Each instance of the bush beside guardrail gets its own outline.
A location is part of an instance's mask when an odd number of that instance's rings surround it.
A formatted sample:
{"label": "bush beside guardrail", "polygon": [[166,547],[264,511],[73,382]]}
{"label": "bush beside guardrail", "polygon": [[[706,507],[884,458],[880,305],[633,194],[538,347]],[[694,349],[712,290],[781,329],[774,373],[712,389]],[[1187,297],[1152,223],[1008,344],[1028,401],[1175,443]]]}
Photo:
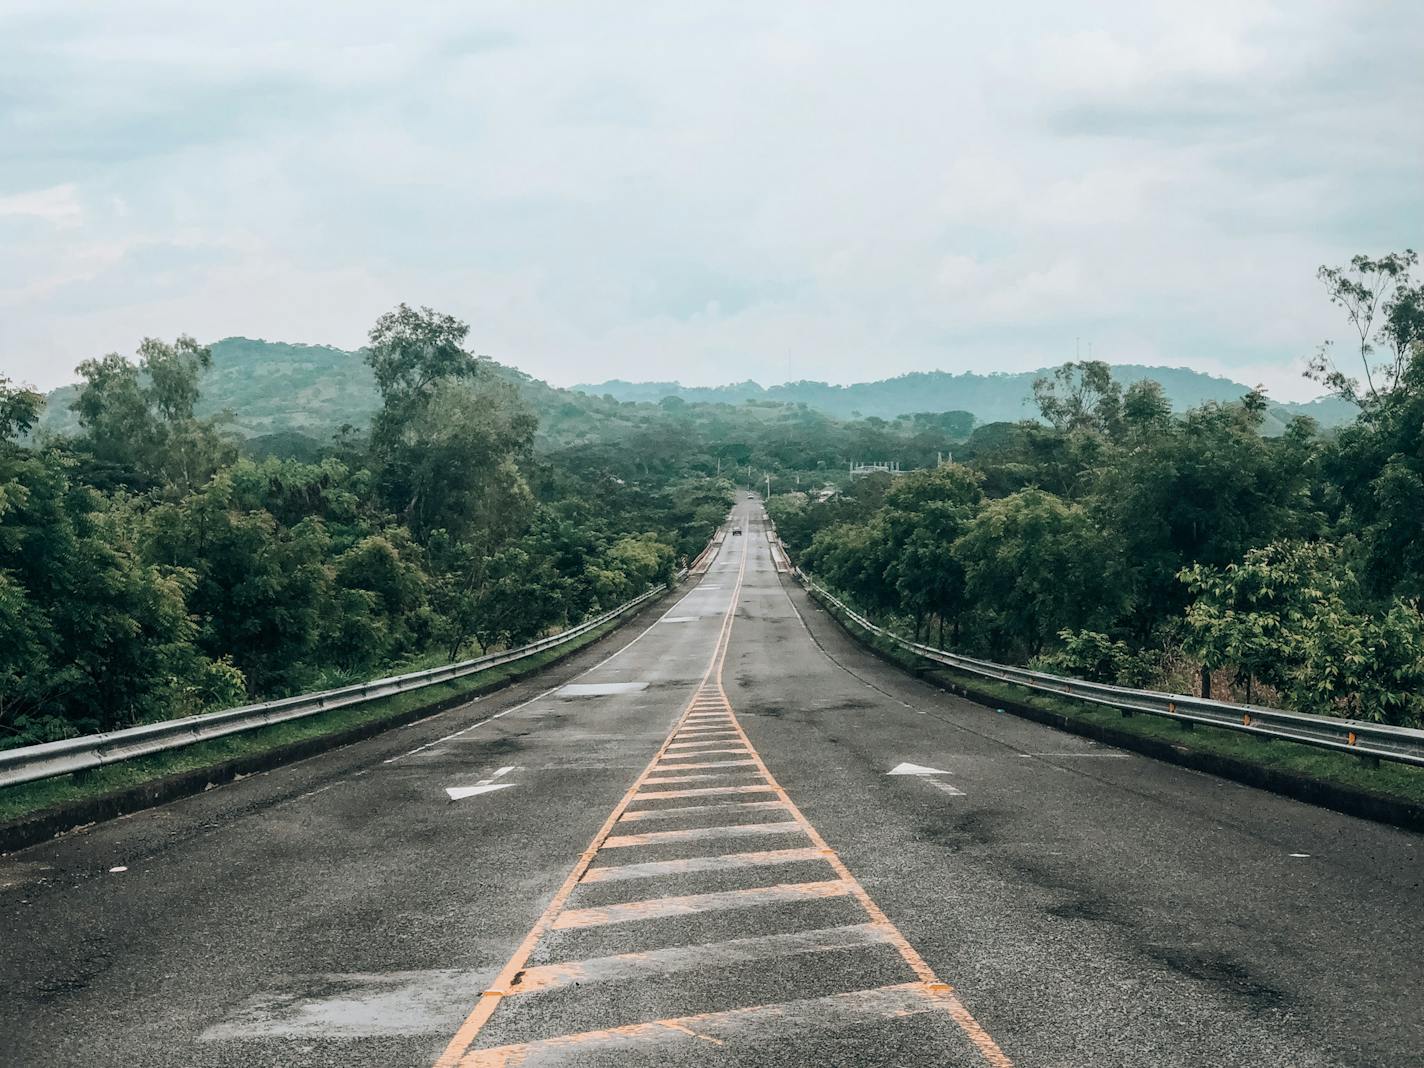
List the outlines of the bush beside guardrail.
{"label": "bush beside guardrail", "polygon": [[342,687],[102,733],[0,751],[0,787],[22,784],[82,771],[296,719],[339,708],[369,703],[402,693],[444,683],[536,655],[568,643],[646,603],[669,588],[661,584],[615,608],[574,627],[520,647],[433,668]]}
{"label": "bush beside guardrail", "polygon": [[1145,713],[1189,724],[1198,723],[1267,738],[1279,738],[1356,755],[1371,761],[1385,760],[1424,767],[1424,730],[1299,713],[1290,711],[1090,682],[964,656],[909,640],[871,622],[798,569],[793,573],[809,592],[863,630],[921,658],[963,672],[1016,685],[1044,693],[1116,708],[1128,713]]}

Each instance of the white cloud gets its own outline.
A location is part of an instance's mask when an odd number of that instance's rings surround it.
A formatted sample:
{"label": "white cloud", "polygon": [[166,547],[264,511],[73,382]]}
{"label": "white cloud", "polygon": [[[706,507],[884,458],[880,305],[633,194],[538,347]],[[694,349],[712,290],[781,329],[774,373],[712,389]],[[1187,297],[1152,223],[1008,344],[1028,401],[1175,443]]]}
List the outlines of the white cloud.
{"label": "white cloud", "polygon": [[1282,398],[1312,393],[1296,376],[1299,360],[1339,324],[1312,279],[1316,264],[1421,241],[1420,147],[1401,133],[1424,104],[1424,70],[1395,60],[1358,79],[1360,55],[1391,56],[1424,29],[1424,9],[1302,2],[1104,3],[1089,16],[1048,2],[961,8],[920,0],[887,11],[841,3],[624,5],[609,0],[556,10],[509,1],[467,8],[413,1],[395,20],[377,3],[215,9],[139,0],[120,11],[98,4],[63,15],[35,4],[21,33],[0,33],[0,247],[0,369],[52,386],[81,358],[181,330],[357,345],[375,316],[400,299],[437,305],[470,319],[477,348],[558,382],[620,377],[859,379],[919,368],[1014,369],[1071,359],[1075,337],[1115,361],[1184,364],[1278,384]]}
{"label": "white cloud", "polygon": [[0,218],[26,218],[35,219],[58,226],[74,226],[81,223],[84,210],[79,199],[76,185],[71,182],[43,189],[0,196]]}

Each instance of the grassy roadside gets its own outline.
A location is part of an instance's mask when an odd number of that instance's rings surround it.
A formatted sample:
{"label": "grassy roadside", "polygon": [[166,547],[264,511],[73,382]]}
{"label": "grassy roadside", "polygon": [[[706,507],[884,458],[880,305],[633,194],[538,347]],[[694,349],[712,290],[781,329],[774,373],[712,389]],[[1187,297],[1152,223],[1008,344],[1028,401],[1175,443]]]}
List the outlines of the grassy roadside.
{"label": "grassy roadside", "polygon": [[1187,731],[1177,722],[1145,714],[1124,717],[1119,710],[1058,697],[928,663],[883,640],[877,639],[845,621],[834,607],[818,601],[857,641],[874,649],[880,656],[945,688],[965,693],[974,699],[1035,710],[1058,718],[1066,729],[1092,736],[1117,735],[1140,740],[1148,747],[1167,747],[1182,754],[1202,754],[1258,767],[1268,777],[1273,773],[1417,806],[1424,806],[1424,768],[1385,762],[1374,768],[1358,757],[1284,740],[1268,740],[1202,724]]}
{"label": "grassy roadside", "polygon": [[400,694],[368,704],[335,709],[303,718],[110,765],[85,772],[0,789],[0,826],[47,810],[104,797],[180,774],[218,766],[246,758],[256,758],[290,746],[367,727],[377,731],[383,723],[395,724],[421,709],[434,710],[500,687],[515,679],[530,675],[590,644],[643,613],[636,611],[608,622],[565,645],[450,682]]}

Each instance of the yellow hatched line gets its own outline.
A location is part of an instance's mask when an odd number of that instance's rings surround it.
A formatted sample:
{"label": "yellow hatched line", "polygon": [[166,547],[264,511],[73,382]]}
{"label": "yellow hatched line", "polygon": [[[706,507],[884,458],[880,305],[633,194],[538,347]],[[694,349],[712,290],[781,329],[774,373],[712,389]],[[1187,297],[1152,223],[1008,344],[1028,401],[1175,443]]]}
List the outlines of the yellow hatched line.
{"label": "yellow hatched line", "polygon": [[[940,1009],[954,1021],[991,1068],[1013,1068],[1012,1062],[956,995],[902,935],[773,777],[732,711],[722,680],[733,619],[746,571],[747,553],[744,549],[736,581],[710,662],[700,687],[653,758],[612,811],[541,916],[455,1034],[434,1068],[476,1068],[523,1063],[531,1054],[569,1052],[654,1037],[661,1040],[670,1034],[722,1041],[700,1031],[709,1024],[725,1022],[730,1028],[765,1020],[786,1021],[788,1006],[807,1007],[806,1029],[816,1026],[814,1007],[823,1006],[833,1017],[847,1007],[890,1000],[898,1006],[891,1016]],[[887,943],[895,948],[918,979],[915,983],[789,1003],[645,1023],[484,1050],[473,1049],[481,1031],[511,988],[538,943],[549,930],[679,914],[702,907],[738,907],[712,904],[712,900],[755,902],[757,891],[738,891],[631,902],[594,909],[566,909],[567,902],[633,800],[753,791],[774,793],[789,815],[788,828],[803,832],[837,877],[822,883],[758,888],[763,898],[769,891],[854,897]],[[644,791],[645,784],[694,779],[702,776],[653,778],[670,745],[696,735],[729,731],[740,737],[766,785],[697,787],[667,791]],[[728,710],[728,728],[685,730],[695,706],[715,704]]]}

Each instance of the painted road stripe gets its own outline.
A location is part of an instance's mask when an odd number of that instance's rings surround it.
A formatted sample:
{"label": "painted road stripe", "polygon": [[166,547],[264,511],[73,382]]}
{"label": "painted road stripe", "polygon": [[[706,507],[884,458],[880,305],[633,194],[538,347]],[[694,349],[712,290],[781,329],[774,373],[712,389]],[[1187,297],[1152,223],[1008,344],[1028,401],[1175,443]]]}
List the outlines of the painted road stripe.
{"label": "painted road stripe", "polygon": [[552,923],[553,930],[576,929],[696,914],[709,911],[723,911],[847,896],[851,894],[851,887],[842,880],[826,880],[814,882],[776,885],[718,892],[657,898],[596,907],[565,910]]}
{"label": "painted road stripe", "polygon": [[746,754],[751,751],[744,747],[703,748],[695,751],[666,754],[662,760],[663,765],[673,761],[680,761],[697,760],[707,756],[722,754]]}
{"label": "painted road stripe", "polygon": [[766,810],[784,808],[783,803],[777,799],[768,801],[744,801],[722,802],[710,804],[633,810],[625,812],[620,818],[620,822],[679,817],[682,816],[744,810]]}
{"label": "painted road stripe", "polygon": [[702,1043],[721,1046],[729,1042],[751,1045],[823,1031],[833,1031],[943,1010],[945,997],[930,984],[919,982],[628,1025],[467,1052],[456,1064],[461,1068],[529,1068],[576,1063],[621,1052],[646,1054],[665,1047]]}
{"label": "painted road stripe", "polygon": [[931,779],[923,780],[941,792],[951,796],[965,796],[965,792],[961,790],[948,783]]}
{"label": "painted road stripe", "polygon": [[622,848],[657,844],[676,841],[685,841],[716,838],[751,837],[759,835],[793,833],[803,830],[797,821],[779,821],[771,823],[742,824],[648,832],[643,833],[608,837],[604,843],[604,848]]}
{"label": "painted road stripe", "polygon": [[709,761],[698,763],[660,763],[657,770],[661,771],[666,770],[695,769],[749,766],[755,766],[755,760],[722,760],[720,761]]}
{"label": "painted road stripe", "polygon": [[[772,775],[733,716],[730,729],[748,746],[765,779],[765,784],[645,791],[647,779],[671,743],[727,730],[685,732],[682,719],[600,827],[538,919],[479,998],[438,1059],[434,1068],[456,1068],[460,1065],[567,1063],[570,1059],[581,1060],[580,1047],[609,1039],[616,1054],[623,1036],[631,1035],[634,1046],[644,1046],[646,1034],[679,1042],[689,1039],[720,1045],[723,1040],[704,1031],[721,1029],[738,1037],[761,1026],[771,1035],[790,1026],[792,1034],[813,1026],[839,1026],[833,1021],[878,1022],[916,1013],[926,1004],[948,1015],[990,1068],[1014,1068],[1011,1061],[958,997],[901,934]],[[833,887],[825,896],[850,896],[858,902],[869,921],[884,930],[887,940],[919,982],[826,997],[658,1021],[480,1051],[475,1048],[482,1032],[548,932],[562,926],[599,925],[649,917],[649,909],[672,916],[711,907],[734,908],[767,901],[767,894],[802,894],[806,886]],[[567,910],[570,897],[633,800],[767,791],[776,797],[838,878],[830,881],[622,904],[603,909]],[[683,712],[684,717],[714,694],[730,710],[722,683],[730,636],[747,567],[748,553],[743,546],[733,590],[699,691]],[[791,900],[810,900],[814,897],[794,896]]]}
{"label": "painted road stripe", "polygon": [[692,774],[652,777],[644,779],[644,783],[659,785],[674,783],[723,779],[741,775],[754,774],[754,772],[734,771],[724,772],[700,772]]}
{"label": "painted road stripe", "polygon": [[726,740],[709,740],[705,741],[672,743],[668,746],[668,750],[698,750],[707,749],[728,744],[729,741],[735,741],[735,739],[730,739]]}
{"label": "painted road stripe", "polygon": [[886,943],[886,931],[876,924],[865,923],[803,932],[769,935],[615,955],[530,968],[524,972],[511,991],[516,994],[528,994],[582,983],[639,980],[653,976],[703,968],[722,967],[812,953],[849,949]]}
{"label": "painted road stripe", "polygon": [[582,881],[586,883],[618,881],[674,874],[760,867],[807,861],[824,860],[823,856],[813,846],[800,848],[718,855],[589,868]]}
{"label": "painted road stripe", "polygon": [[641,791],[633,796],[631,800],[643,800],[663,798],[676,798],[726,794],[760,792],[775,792],[776,788],[769,785],[755,784],[746,785],[715,787],[705,787],[660,791]]}
{"label": "painted road stripe", "polygon": [[[714,741],[724,745],[735,743],[739,740],[734,731],[728,729],[715,732],[700,732],[693,734],[680,734],[676,736],[679,740],[691,740]],[[713,733],[717,737],[712,737]]]}

